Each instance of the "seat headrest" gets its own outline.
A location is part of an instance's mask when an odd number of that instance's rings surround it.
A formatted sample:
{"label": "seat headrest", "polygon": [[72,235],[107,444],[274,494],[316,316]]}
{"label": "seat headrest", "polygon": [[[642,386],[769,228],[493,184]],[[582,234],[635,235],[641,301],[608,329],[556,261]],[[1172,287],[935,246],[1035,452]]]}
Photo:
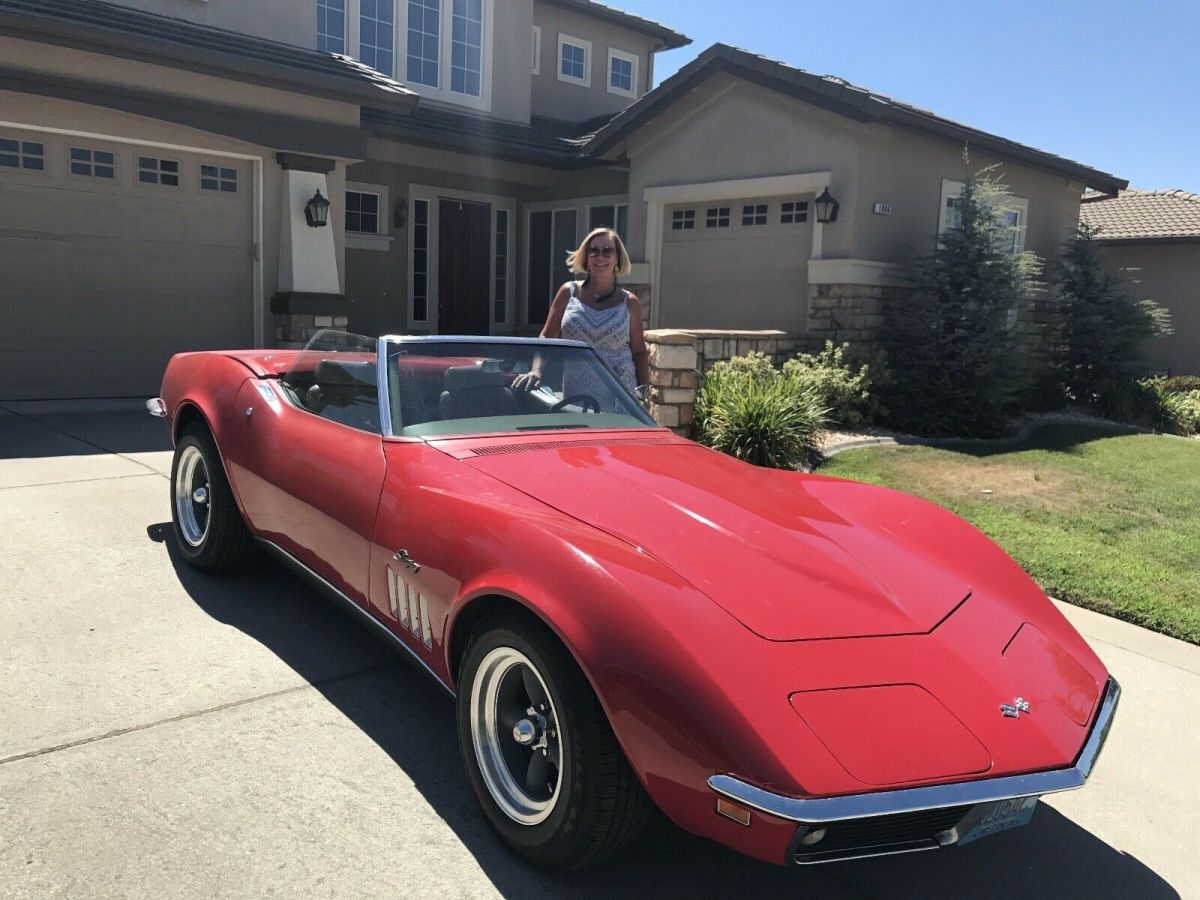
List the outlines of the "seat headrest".
{"label": "seat headrest", "polygon": [[314,373],[316,383],[323,386],[368,387],[377,387],[377,368],[375,362],[361,361],[346,361],[330,358],[318,362]]}
{"label": "seat headrest", "polygon": [[485,388],[504,387],[501,373],[493,360],[488,360],[478,365],[468,366],[455,366],[447,368],[445,372],[443,386],[446,391],[467,390]]}

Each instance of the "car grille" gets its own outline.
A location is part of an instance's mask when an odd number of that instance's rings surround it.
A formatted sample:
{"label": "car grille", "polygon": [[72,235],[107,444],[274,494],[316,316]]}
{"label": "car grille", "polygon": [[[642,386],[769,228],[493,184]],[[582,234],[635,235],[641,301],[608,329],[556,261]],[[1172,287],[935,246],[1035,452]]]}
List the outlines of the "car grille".
{"label": "car grille", "polygon": [[824,837],[819,841],[809,846],[800,843],[800,839],[812,828],[802,825],[793,844],[793,859],[796,864],[811,864],[836,860],[935,849],[940,845],[935,836],[951,829],[960,822],[971,809],[969,805],[850,820],[830,824]]}

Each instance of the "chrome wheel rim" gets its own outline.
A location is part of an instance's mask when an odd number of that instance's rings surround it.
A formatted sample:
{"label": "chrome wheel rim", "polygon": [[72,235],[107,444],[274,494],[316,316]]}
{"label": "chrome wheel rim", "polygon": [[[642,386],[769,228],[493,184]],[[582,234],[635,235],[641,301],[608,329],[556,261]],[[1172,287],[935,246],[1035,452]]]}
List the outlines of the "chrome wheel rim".
{"label": "chrome wheel rim", "polygon": [[482,776],[491,797],[509,818],[522,825],[535,825],[548,818],[557,803],[562,783],[562,733],[558,716],[545,682],[528,657],[512,647],[500,647],[488,653],[476,672],[471,689],[470,714],[471,739]]}
{"label": "chrome wheel rim", "polygon": [[182,536],[189,546],[197,547],[203,542],[209,526],[211,495],[207,470],[201,451],[196,446],[187,446],[181,453],[176,472],[174,489],[176,516]]}

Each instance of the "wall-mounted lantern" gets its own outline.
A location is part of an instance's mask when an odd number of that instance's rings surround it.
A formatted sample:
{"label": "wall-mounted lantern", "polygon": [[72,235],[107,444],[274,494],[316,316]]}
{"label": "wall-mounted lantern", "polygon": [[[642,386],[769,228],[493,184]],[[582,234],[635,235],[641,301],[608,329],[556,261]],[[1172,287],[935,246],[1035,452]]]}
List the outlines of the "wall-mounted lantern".
{"label": "wall-mounted lantern", "polygon": [[400,198],[395,205],[393,215],[393,224],[395,229],[399,230],[405,226],[407,219],[407,203],[405,198]]}
{"label": "wall-mounted lantern", "polygon": [[815,202],[816,218],[817,222],[824,224],[835,222],[838,214],[839,204],[826,187],[820,196],[816,198]]}
{"label": "wall-mounted lantern", "polygon": [[310,227],[323,227],[327,225],[330,202],[321,195],[319,188],[315,194],[305,205],[305,216],[307,223]]}

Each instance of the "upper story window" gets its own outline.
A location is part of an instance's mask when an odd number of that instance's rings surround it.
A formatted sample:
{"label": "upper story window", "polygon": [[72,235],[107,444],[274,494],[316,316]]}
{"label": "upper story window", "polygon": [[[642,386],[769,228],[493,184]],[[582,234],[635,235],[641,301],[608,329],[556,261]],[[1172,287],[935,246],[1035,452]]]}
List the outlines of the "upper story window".
{"label": "upper story window", "polygon": [[346,29],[345,0],[317,0],[317,48],[321,51],[335,53],[345,53],[346,43]]}
{"label": "upper story window", "polygon": [[638,57],[621,51],[610,48],[608,60],[608,77],[607,92],[629,97],[636,97]]}
{"label": "upper story window", "polygon": [[395,0],[360,0],[360,61],[389,77],[394,74],[395,20]]}
{"label": "upper story window", "polygon": [[45,162],[45,155],[44,144],[38,142],[22,141],[0,138],[0,166],[36,170],[44,170]]}
{"label": "upper story window", "polygon": [[590,86],[590,71],[591,43],[582,39],[560,33],[558,41],[558,80],[586,87]]}
{"label": "upper story window", "polygon": [[[1014,255],[1024,252],[1025,246],[1026,224],[1028,209],[1028,199],[1010,195],[1005,197],[1002,207],[1003,223],[1007,229],[1004,246]],[[960,200],[965,186],[963,182],[944,179],[942,185],[938,230],[939,235],[948,230],[959,227],[961,223]]]}
{"label": "upper story window", "polygon": [[432,87],[439,87],[439,66],[441,39],[441,0],[408,0],[407,81]]}
{"label": "upper story window", "polygon": [[480,96],[481,90],[483,19],[482,0],[453,0],[451,47],[451,92],[476,97]]}

